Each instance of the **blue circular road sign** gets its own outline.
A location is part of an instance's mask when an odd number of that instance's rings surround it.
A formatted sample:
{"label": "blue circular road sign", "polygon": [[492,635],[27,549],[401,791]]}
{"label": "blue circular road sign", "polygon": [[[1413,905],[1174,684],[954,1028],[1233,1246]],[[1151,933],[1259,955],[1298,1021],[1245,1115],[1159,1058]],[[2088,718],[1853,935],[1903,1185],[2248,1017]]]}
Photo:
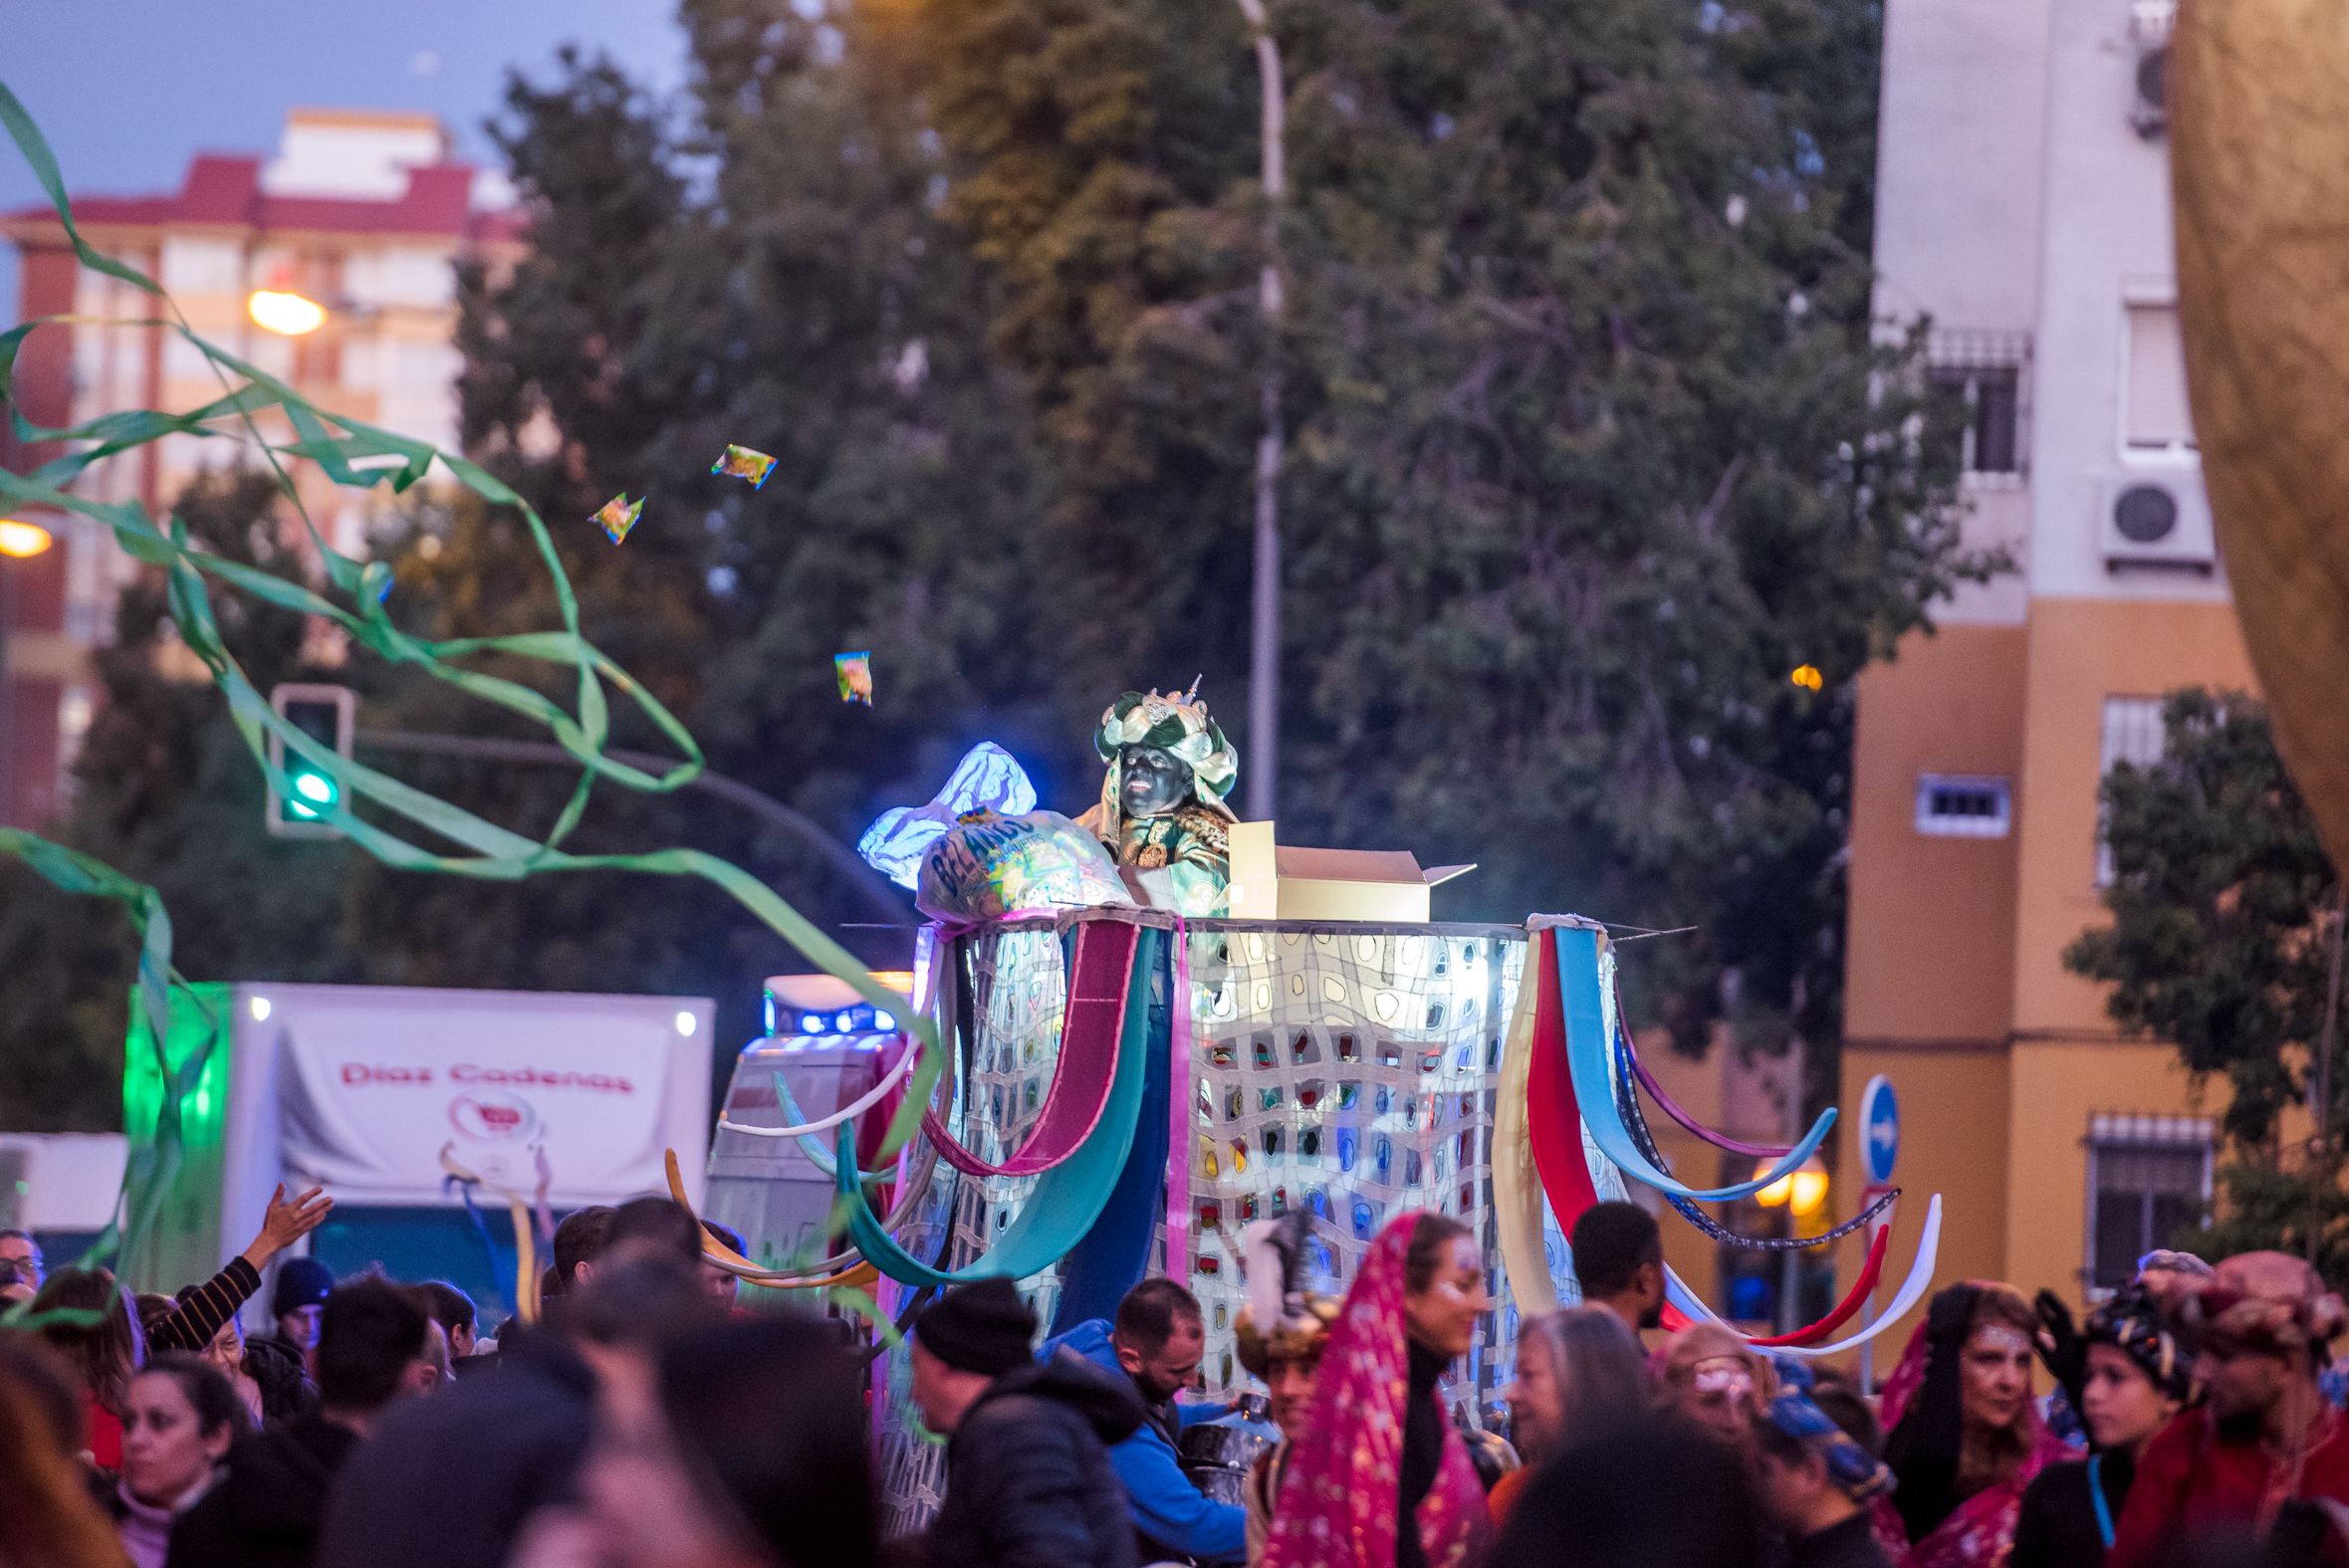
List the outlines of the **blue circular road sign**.
{"label": "blue circular road sign", "polygon": [[1870,1079],[1864,1088],[1859,1107],[1859,1129],[1863,1164],[1869,1181],[1874,1184],[1888,1183],[1891,1178],[1900,1142],[1900,1123],[1897,1099],[1892,1086],[1885,1076],[1878,1074]]}

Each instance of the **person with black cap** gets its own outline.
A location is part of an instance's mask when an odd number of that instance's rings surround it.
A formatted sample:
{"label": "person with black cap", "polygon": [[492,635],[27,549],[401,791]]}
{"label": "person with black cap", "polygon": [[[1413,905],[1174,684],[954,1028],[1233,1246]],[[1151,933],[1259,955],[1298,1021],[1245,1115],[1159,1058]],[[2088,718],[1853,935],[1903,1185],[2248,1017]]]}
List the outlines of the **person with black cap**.
{"label": "person with black cap", "polygon": [[278,1265],[271,1303],[273,1333],[261,1337],[279,1344],[315,1378],[315,1355],[323,1306],[336,1283],[332,1269],[315,1257],[301,1255],[283,1258]]}
{"label": "person with black cap", "polygon": [[1032,1355],[1038,1320],[1009,1279],[989,1279],[951,1289],[915,1320],[911,1347],[912,1396],[926,1426],[948,1439],[945,1500],[922,1542],[926,1560],[937,1568],[1131,1568],[1138,1556],[1126,1499],[1106,1450],[1138,1429],[1147,1415],[1129,1379],[1115,1378],[1066,1349],[1039,1362]]}
{"label": "person with black cap", "polygon": [[2148,1288],[2133,1283],[2096,1308],[2074,1339],[2080,1369],[2077,1405],[2092,1443],[2090,1457],[2048,1466],[2023,1493],[2012,1555],[2011,1568],[2093,1568],[2102,1563],[2132,1486],[2136,1464],[2192,1395],[2192,1361],[2161,1314],[2160,1302]]}

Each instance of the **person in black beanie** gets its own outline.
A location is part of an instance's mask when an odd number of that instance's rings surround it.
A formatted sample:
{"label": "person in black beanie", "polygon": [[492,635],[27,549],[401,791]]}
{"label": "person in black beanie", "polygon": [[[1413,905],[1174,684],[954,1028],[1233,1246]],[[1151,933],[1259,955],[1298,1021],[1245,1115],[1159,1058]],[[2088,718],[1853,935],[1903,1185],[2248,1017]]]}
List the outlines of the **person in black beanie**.
{"label": "person in black beanie", "polygon": [[319,1338],[322,1308],[336,1282],[332,1270],[321,1260],[305,1255],[283,1257],[278,1265],[271,1301],[272,1332],[260,1338],[281,1347],[310,1375],[315,1376],[314,1355]]}
{"label": "person in black beanie", "polygon": [[922,1542],[922,1556],[935,1568],[1134,1568],[1138,1555],[1125,1495],[1107,1456],[1107,1447],[1136,1431],[1147,1415],[1129,1379],[1115,1378],[1066,1349],[1040,1363],[1032,1355],[1038,1320],[1008,1279],[989,1279],[951,1289],[915,1320],[911,1347],[912,1397],[926,1425],[948,1438],[945,1498]]}

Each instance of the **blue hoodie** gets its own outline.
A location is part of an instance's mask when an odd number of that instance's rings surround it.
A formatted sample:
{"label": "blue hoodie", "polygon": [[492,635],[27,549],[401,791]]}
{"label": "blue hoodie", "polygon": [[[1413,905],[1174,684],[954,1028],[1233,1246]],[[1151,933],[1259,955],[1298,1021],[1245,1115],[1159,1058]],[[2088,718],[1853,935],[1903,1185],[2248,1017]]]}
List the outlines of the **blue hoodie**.
{"label": "blue hoodie", "polygon": [[[1205,1563],[1241,1563],[1246,1557],[1245,1508],[1206,1497],[1185,1475],[1165,1430],[1155,1418],[1109,1449],[1110,1461],[1126,1491],[1136,1530],[1150,1543]],[[1047,1343],[1039,1355],[1048,1357],[1062,1346],[1123,1379],[1129,1376],[1118,1362],[1109,1321],[1091,1318]],[[1222,1416],[1229,1407],[1215,1404],[1187,1405],[1177,1400],[1163,1409],[1177,1435],[1190,1425]]]}

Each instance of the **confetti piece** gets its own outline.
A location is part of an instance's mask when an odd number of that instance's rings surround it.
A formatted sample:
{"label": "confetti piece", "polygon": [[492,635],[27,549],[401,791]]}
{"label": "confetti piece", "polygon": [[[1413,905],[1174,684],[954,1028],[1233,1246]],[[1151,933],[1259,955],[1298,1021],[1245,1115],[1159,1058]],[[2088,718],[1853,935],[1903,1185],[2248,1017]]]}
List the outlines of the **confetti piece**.
{"label": "confetti piece", "polygon": [[834,657],[835,674],[839,696],[843,702],[859,702],[868,707],[873,705],[870,651],[838,653]]}
{"label": "confetti piece", "polygon": [[775,466],[776,460],[773,456],[742,446],[729,444],[720,458],[712,465],[711,474],[743,478],[753,484],[754,489],[763,489]]}
{"label": "confetti piece", "polygon": [[642,498],[631,503],[623,492],[604,505],[592,518],[603,530],[614,545],[622,543],[639,519],[644,503]]}

